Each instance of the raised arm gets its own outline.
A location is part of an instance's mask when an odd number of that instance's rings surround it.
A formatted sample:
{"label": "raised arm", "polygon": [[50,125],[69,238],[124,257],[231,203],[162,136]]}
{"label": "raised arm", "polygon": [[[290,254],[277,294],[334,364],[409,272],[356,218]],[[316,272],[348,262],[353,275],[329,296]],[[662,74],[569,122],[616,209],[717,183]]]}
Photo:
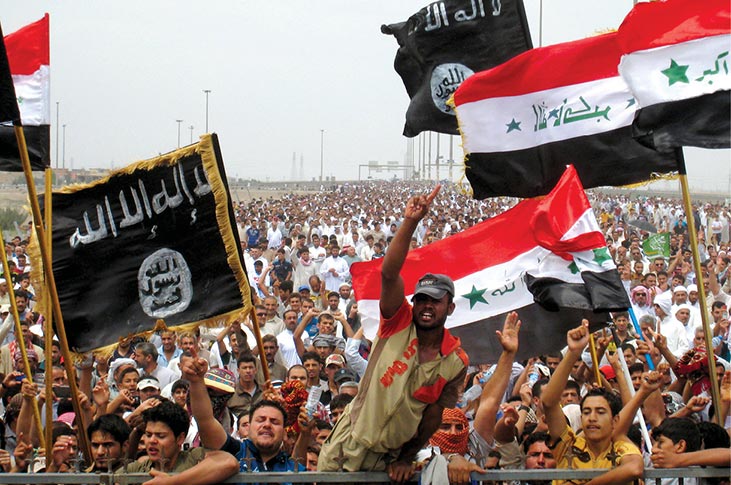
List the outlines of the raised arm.
{"label": "raised arm", "polygon": [[207,448],[216,450],[221,448],[227,440],[227,435],[222,425],[214,417],[212,406],[203,378],[208,368],[208,363],[204,359],[196,357],[189,357],[184,354],[181,358],[180,367],[183,377],[190,382],[190,398],[192,413],[197,422],[201,439],[201,444]]}
{"label": "raised arm", "polygon": [[581,356],[583,350],[589,342],[588,320],[582,320],[582,324],[578,327],[568,331],[567,335],[568,351],[559,365],[543,391],[541,397],[551,440],[554,441],[562,434],[566,427],[566,420],[560,405],[560,398],[574,364]]}
{"label": "raised arm", "polygon": [[519,332],[521,323],[516,312],[511,312],[507,315],[502,331],[495,331],[503,349],[492,377],[485,384],[480,398],[480,402],[474,422],[474,428],[487,443],[492,443],[497,412],[508,385],[512,369],[512,365],[519,346]]}
{"label": "raised arm", "polygon": [[661,385],[661,377],[659,373],[654,371],[643,374],[640,388],[623,407],[619,414],[619,418],[614,430],[613,435],[614,437],[626,435],[638,411],[648,396],[659,389]]}
{"label": "raised arm", "polygon": [[400,272],[407,255],[410,246],[411,238],[419,222],[427,213],[430,205],[442,187],[438,185],[428,196],[422,195],[413,197],[409,199],[404,210],[404,220],[393,239],[383,260],[381,271],[382,282],[380,304],[380,310],[383,317],[387,319],[393,317],[402,305],[404,298],[404,283],[401,277]]}

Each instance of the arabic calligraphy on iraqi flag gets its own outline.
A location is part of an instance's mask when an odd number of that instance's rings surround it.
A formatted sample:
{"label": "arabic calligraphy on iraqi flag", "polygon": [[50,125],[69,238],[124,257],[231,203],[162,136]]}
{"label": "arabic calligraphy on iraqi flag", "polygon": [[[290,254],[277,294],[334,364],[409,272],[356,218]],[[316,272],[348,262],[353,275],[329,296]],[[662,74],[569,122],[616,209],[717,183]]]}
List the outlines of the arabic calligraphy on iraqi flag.
{"label": "arabic calligraphy on iraqi flag", "polygon": [[156,158],[136,163],[113,173],[108,177],[83,186],[71,186],[53,193],[52,206],[53,267],[70,348],[83,352],[116,344],[119,338],[152,330],[158,319],[163,319],[168,327],[203,324],[220,325],[231,320],[250,305],[249,283],[241,261],[240,248],[220,151],[216,135],[203,135],[200,142]]}
{"label": "arabic calligraphy on iraqi flag", "polygon": [[624,20],[618,31],[618,40],[624,52],[618,70],[636,97],[640,107],[633,124],[633,134],[649,146],[664,149],[682,146],[696,146],[706,148],[731,148],[731,76],[729,72],[731,37],[731,8],[728,0],[706,0],[699,2],[688,0],[670,0],[637,4]]}
{"label": "arabic calligraphy on iraqi flag", "polygon": [[617,43],[616,32],[576,41],[537,48],[520,55],[497,67],[471,76],[458,88],[453,97],[465,151],[466,173],[477,199],[495,196],[532,197],[547,194],[560,178],[567,163],[575,166],[584,187],[627,185],[647,180],[657,173],[663,174],[675,171],[678,166],[672,153],[660,153],[637,142],[631,135],[631,124],[638,105],[617,70],[621,52]]}
{"label": "arabic calligraphy on iraqi flag", "polygon": [[[445,324],[452,334],[460,338],[473,363],[495,362],[502,350],[494,331],[501,329],[507,312],[516,310],[523,322],[518,360],[560,349],[565,345],[565,333],[583,318],[588,318],[595,328],[608,321],[607,311],[625,310],[630,303],[594,215],[574,168],[570,166],[548,197],[525,200],[504,213],[448,238],[409,252],[401,273],[408,293],[425,272],[446,274],[454,280],[456,309]],[[381,260],[353,264],[351,268],[354,288],[367,338],[373,338],[378,327]]]}
{"label": "arabic calligraphy on iraqi flag", "polygon": [[[50,164],[50,77],[49,16],[47,13],[43,18],[8,35],[4,39],[17,102],[19,109],[32,170],[43,170]],[[10,123],[0,123],[0,171],[23,171],[17,142],[13,127]],[[9,92],[4,90],[3,95]]]}
{"label": "arabic calligraphy on iraqi flag", "polygon": [[381,26],[381,32],[395,36],[399,46],[393,66],[401,78],[411,100],[407,111],[403,135],[413,137],[425,130],[458,135],[456,119],[453,112],[446,102],[462,81],[474,73],[495,66],[532,47],[522,0],[444,0],[431,3],[404,22]]}

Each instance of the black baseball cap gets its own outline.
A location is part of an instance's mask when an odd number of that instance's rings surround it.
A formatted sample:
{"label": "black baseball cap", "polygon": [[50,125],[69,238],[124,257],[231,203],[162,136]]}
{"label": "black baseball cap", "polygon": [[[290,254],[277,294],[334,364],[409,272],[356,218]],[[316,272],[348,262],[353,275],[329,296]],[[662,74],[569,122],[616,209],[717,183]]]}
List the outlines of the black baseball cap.
{"label": "black baseball cap", "polygon": [[447,275],[427,273],[419,279],[414,292],[414,296],[420,294],[424,294],[436,299],[441,299],[447,292],[454,297],[455,291],[453,281]]}

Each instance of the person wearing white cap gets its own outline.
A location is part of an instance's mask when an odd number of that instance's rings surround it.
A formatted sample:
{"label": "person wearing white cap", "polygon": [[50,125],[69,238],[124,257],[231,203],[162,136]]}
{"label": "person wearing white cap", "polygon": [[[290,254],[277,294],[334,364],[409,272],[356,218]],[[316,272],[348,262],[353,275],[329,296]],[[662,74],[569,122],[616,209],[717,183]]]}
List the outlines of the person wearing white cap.
{"label": "person wearing white cap", "polygon": [[688,292],[685,286],[679,285],[673,288],[672,296],[673,306],[673,313],[679,305],[687,303],[688,297]]}
{"label": "person wearing white cap", "polygon": [[10,301],[7,280],[4,278],[0,278],[0,305],[10,305]]}
{"label": "person wearing white cap", "polygon": [[689,348],[688,341],[685,332],[685,328],[683,324],[675,318],[672,311],[671,296],[668,291],[655,297],[654,304],[655,311],[659,321],[658,326],[659,332],[666,337],[668,350],[679,359]]}
{"label": "person wearing white cap", "polygon": [[695,335],[695,328],[692,324],[692,307],[686,303],[684,303],[675,307],[675,318],[683,325],[685,337],[688,343],[689,349],[694,347],[693,343]]}

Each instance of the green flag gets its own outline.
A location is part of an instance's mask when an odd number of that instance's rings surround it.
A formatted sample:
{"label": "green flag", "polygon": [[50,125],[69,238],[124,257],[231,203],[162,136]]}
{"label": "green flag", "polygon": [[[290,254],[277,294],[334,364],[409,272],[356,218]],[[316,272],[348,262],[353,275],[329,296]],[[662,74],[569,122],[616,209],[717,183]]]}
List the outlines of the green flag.
{"label": "green flag", "polygon": [[647,238],[642,244],[645,255],[648,259],[660,256],[667,258],[670,258],[670,233],[657,233],[659,234],[654,234]]}

